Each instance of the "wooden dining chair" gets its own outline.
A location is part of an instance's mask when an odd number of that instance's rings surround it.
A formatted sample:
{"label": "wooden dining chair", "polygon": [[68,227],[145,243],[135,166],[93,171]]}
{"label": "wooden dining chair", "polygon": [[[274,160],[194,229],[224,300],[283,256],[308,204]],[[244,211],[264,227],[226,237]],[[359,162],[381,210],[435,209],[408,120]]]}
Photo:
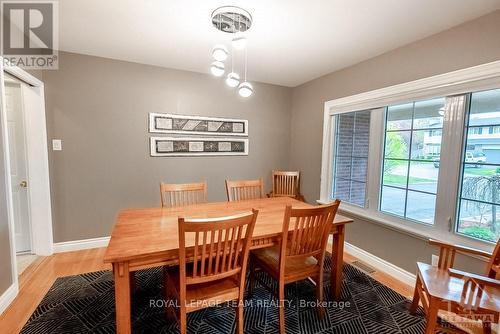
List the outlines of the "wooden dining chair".
{"label": "wooden dining chair", "polygon": [[[253,292],[255,279],[259,280],[261,284],[276,294],[268,285],[255,274],[255,270],[262,270],[266,272],[273,278],[278,281],[279,323],[280,333],[285,333],[285,313],[284,309],[285,289],[286,284],[309,278],[314,279],[316,284],[316,297],[320,306],[323,299],[323,282],[324,262],[328,237],[335,216],[341,201],[337,200],[332,204],[308,208],[294,208],[287,206],[285,210],[282,234],[280,244],[272,247],[258,249],[251,252],[250,259],[250,296]],[[323,316],[324,310],[319,306],[320,315]]]}
{"label": "wooden dining chair", "polygon": [[304,201],[303,197],[300,193],[300,171],[272,171],[272,189],[268,196],[269,197],[291,197],[299,200]]}
{"label": "wooden dining chair", "polygon": [[245,288],[245,279],[250,245],[258,211],[253,209],[252,212],[227,217],[204,219],[178,219],[179,239],[179,267],[166,269],[166,292],[166,297],[178,301],[178,306],[174,312],[179,320],[181,334],[186,333],[188,313],[229,301],[237,301],[236,311],[237,327],[237,332],[243,334],[243,299]]}
{"label": "wooden dining chair", "polygon": [[162,207],[174,207],[197,204],[203,203],[207,203],[207,183],[205,182],[196,183],[174,184],[169,184],[161,182],[160,187],[161,203]]}
{"label": "wooden dining chair", "polygon": [[[500,257],[500,239],[492,253],[457,245],[453,245],[430,239],[429,244],[440,247],[438,266],[434,267],[428,264],[418,262],[416,282],[413,301],[410,309],[410,313],[415,313],[420,301],[422,305],[427,318],[426,333],[433,333],[437,330],[443,330],[447,332],[465,333],[457,328],[443,328],[437,321],[438,311],[442,310],[458,314],[462,317],[473,319],[482,314],[487,316],[483,319],[483,333],[491,333],[491,322],[499,322],[499,310],[494,310],[500,303]],[[488,261],[484,276],[461,271],[453,268],[455,259],[457,253],[464,253],[487,259]]]}
{"label": "wooden dining chair", "polygon": [[229,202],[236,201],[255,199],[264,198],[263,182],[262,178],[257,180],[240,180],[236,181],[226,180],[226,184],[227,198]]}

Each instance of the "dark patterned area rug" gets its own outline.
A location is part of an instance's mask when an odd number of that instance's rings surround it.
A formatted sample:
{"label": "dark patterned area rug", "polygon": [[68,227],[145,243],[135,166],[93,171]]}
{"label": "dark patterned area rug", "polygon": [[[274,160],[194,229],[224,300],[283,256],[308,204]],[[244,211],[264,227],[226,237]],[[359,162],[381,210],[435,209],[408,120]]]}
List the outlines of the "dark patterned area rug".
{"label": "dark patterned area rug", "polygon": [[[415,317],[408,312],[410,301],[401,295],[378,282],[351,265],[345,265],[342,292],[342,303],[329,302],[324,319],[320,319],[312,303],[315,298],[315,286],[307,280],[286,286],[286,327],[288,333],[320,334],[347,333],[359,334],[364,333],[382,334],[403,333],[424,333],[425,322],[421,309]],[[56,281],[23,328],[22,333],[52,333],[115,333],[114,288],[112,273],[108,270],[60,278]],[[167,321],[162,303],[162,276],[160,267],[135,273],[137,289],[133,296],[132,316],[134,333],[178,333],[176,321]],[[245,326],[245,333],[278,333],[278,311],[272,295],[263,286],[257,286],[253,297],[247,301],[244,314]],[[235,329],[235,317],[233,309],[229,304],[202,310],[188,315],[188,333],[209,334],[233,333]],[[325,297],[330,295],[329,279],[325,279]],[[328,271],[332,262],[328,257],[326,264]],[[270,278],[262,276],[268,283],[272,283]]]}

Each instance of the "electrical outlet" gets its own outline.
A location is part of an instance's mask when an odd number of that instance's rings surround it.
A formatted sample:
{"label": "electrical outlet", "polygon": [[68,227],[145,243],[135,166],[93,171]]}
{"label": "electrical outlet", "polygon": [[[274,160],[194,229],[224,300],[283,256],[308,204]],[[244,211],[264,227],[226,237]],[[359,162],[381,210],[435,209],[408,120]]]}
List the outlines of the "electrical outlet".
{"label": "electrical outlet", "polygon": [[62,149],[62,140],[60,139],[53,139],[52,141],[52,145],[53,151],[61,151]]}
{"label": "electrical outlet", "polygon": [[432,255],[432,260],[431,258],[432,264],[432,266],[436,266],[437,268],[439,260],[439,256],[435,255]]}

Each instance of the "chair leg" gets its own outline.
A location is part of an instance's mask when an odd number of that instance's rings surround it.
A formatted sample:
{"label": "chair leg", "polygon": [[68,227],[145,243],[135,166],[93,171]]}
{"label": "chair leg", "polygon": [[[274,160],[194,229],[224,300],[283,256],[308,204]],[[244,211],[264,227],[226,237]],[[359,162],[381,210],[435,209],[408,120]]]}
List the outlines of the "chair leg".
{"label": "chair leg", "polygon": [[180,311],[179,324],[180,334],[186,334],[187,332],[187,315],[186,308],[182,306],[180,307]]}
{"label": "chair leg", "polygon": [[284,282],[281,281],[277,284],[279,284],[279,326],[280,334],[285,334],[285,308],[284,310],[285,304],[285,289]]}
{"label": "chair leg", "polygon": [[413,300],[410,308],[410,312],[411,314],[415,314],[417,310],[419,303],[420,297],[418,289],[419,289],[420,284],[420,280],[418,275],[417,274],[416,284],[415,286]]}
{"label": "chair leg", "polygon": [[324,286],[323,281],[323,276],[324,275],[320,274],[317,279],[316,282],[316,297],[318,305],[317,306],[320,318],[323,319],[323,318],[325,314],[325,310],[323,306],[324,299],[324,295],[323,286]]}
{"label": "chair leg", "polygon": [[[169,302],[170,297],[171,299],[170,289],[167,272],[166,268],[163,268],[163,296],[165,301]],[[176,321],[175,312],[173,309],[172,305],[170,303],[166,306],[165,313],[165,314],[167,321],[172,321],[172,320]]]}
{"label": "chair leg", "polygon": [[434,334],[437,326],[437,322],[439,306],[439,301],[433,298],[430,298],[429,303],[429,307],[427,311],[426,318],[426,323],[425,334]]}
{"label": "chair leg", "polygon": [[236,314],[236,321],[237,329],[236,333],[241,334],[245,333],[244,332],[244,318],[243,314],[244,312],[243,305],[243,301],[238,300],[238,305],[235,310]]}
{"label": "chair leg", "polygon": [[254,274],[255,268],[253,263],[254,262],[250,260],[249,263],[249,267],[250,271],[249,276],[249,286],[247,298],[252,298],[253,296],[254,290],[255,278]]}
{"label": "chair leg", "polygon": [[486,334],[491,334],[492,332],[492,328],[491,330],[492,323],[490,322],[483,321],[482,326],[483,324],[483,333]]}

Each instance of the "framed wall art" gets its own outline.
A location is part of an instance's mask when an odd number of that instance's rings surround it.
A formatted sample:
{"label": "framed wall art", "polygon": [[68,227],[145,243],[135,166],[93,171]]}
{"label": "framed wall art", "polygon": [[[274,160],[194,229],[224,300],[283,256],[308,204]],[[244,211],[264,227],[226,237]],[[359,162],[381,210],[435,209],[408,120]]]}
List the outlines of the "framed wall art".
{"label": "framed wall art", "polygon": [[163,113],[149,113],[149,133],[181,134],[188,135],[225,136],[248,136],[248,120],[197,116],[191,116]]}
{"label": "framed wall art", "polygon": [[155,157],[180,156],[227,156],[248,155],[248,138],[222,137],[168,137],[150,137],[150,148],[151,156]]}

